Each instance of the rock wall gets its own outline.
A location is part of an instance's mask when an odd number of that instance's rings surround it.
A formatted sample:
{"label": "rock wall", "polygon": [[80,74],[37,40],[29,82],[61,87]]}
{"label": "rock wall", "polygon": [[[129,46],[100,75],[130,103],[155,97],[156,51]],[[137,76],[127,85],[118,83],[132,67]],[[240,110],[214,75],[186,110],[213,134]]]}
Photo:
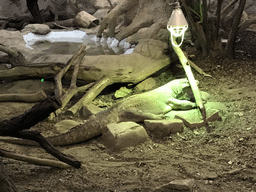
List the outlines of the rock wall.
{"label": "rock wall", "polygon": [[[0,11],[0,16],[7,17],[12,17],[10,16],[29,14],[29,12],[26,5],[26,0],[1,0]],[[39,0],[38,2],[40,11],[41,10],[44,9],[50,9],[53,11],[54,9],[54,4],[56,4],[57,4],[58,10],[61,11],[67,9],[67,5],[68,1],[66,0]],[[53,5],[53,1],[54,3]]]}

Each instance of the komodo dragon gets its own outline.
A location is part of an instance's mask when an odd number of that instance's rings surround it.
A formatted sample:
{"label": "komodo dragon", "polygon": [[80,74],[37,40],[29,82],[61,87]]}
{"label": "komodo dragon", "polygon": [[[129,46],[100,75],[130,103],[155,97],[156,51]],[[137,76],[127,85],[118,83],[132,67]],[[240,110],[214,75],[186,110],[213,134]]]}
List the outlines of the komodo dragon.
{"label": "komodo dragon", "polygon": [[[101,134],[104,127],[110,123],[114,123],[127,121],[142,122],[146,119],[163,119],[165,114],[173,109],[191,109],[196,107],[196,103],[185,100],[178,100],[181,96],[185,95],[190,86],[187,79],[178,79],[170,82],[162,86],[151,91],[131,96],[113,105],[109,108],[94,115],[90,116],[88,120],[83,124],[77,126],[69,130],[70,131],[63,134],[47,138],[50,143],[56,146],[61,146],[74,144],[83,142],[93,138]],[[11,143],[27,145],[33,145],[37,144],[33,141],[10,138],[0,138],[0,141],[3,141]]]}

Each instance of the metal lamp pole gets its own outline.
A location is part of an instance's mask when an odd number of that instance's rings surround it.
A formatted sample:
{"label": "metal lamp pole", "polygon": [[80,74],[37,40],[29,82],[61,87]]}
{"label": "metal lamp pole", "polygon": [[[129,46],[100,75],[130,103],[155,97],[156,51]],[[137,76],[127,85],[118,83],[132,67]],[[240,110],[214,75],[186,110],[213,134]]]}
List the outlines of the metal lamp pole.
{"label": "metal lamp pole", "polygon": [[[210,132],[209,124],[206,120],[206,110],[204,104],[203,104],[199,89],[196,82],[189,63],[183,51],[181,50],[180,46],[182,43],[184,38],[184,34],[187,28],[188,28],[188,24],[182,11],[180,8],[180,6],[179,2],[176,2],[176,5],[174,9],[167,25],[167,29],[171,32],[170,39],[172,46],[180,61],[182,65],[187,77],[194,95],[195,99],[197,105],[200,110],[202,117],[206,127],[207,132]],[[181,42],[178,44],[176,40],[179,37],[181,37]]]}

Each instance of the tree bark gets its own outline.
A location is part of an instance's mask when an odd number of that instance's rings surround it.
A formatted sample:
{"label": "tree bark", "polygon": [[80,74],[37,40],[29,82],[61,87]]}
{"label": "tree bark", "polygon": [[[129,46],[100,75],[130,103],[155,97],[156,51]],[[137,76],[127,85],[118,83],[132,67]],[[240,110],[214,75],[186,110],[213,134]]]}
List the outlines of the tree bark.
{"label": "tree bark", "polygon": [[203,24],[202,22],[204,30],[206,39],[206,55],[209,55],[211,47],[212,47],[212,42],[210,37],[210,33],[208,23],[208,12],[207,14],[208,10],[207,2],[206,0],[202,0],[203,4],[202,3],[203,9]]}
{"label": "tree bark", "polygon": [[235,56],[234,52],[235,42],[238,31],[238,29],[242,14],[243,11],[245,6],[246,0],[240,0],[239,5],[236,12],[236,15],[232,23],[232,28],[230,32],[226,49],[227,51],[227,56],[231,58],[234,58]]}
{"label": "tree bark", "polygon": [[26,0],[27,6],[30,12],[38,24],[39,23],[43,23],[43,19],[39,10],[38,1],[39,0]]}
{"label": "tree bark", "polygon": [[220,28],[220,24],[221,12],[221,8],[223,1],[224,0],[218,0],[217,9],[215,14],[216,16],[216,25],[214,29],[215,29],[214,33],[212,34],[214,34],[213,43],[213,49],[214,51],[218,50],[216,51],[220,51],[222,50],[221,39],[219,32]]}
{"label": "tree bark", "polygon": [[192,31],[197,37],[200,43],[202,49],[203,55],[204,56],[208,55],[207,54],[207,43],[206,38],[203,27],[202,26],[199,22],[195,22],[192,17],[191,14],[192,16],[192,14],[187,5],[185,1],[186,0],[181,0],[182,4],[184,7],[186,11],[188,20],[189,23]]}

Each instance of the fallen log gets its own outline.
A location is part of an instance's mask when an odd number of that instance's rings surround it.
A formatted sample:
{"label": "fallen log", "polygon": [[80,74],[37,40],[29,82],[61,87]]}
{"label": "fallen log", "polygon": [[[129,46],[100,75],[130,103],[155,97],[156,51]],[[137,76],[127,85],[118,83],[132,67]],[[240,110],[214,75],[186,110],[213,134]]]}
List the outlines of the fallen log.
{"label": "fallen log", "polygon": [[33,103],[41,101],[47,98],[47,96],[43,90],[42,90],[35,93],[29,94],[18,93],[6,94],[0,94],[0,102],[20,102]]}
{"label": "fallen log", "polygon": [[[84,57],[86,52],[85,53],[86,45],[81,45],[81,46],[79,49],[72,57],[68,62],[68,64],[54,77],[56,85],[55,94],[57,97],[61,98],[62,96],[62,82],[61,80],[62,78],[73,64],[74,68],[75,66],[73,74],[71,81],[71,85],[69,86],[73,87],[76,86],[76,81],[79,68],[79,66],[82,61],[83,57]],[[75,77],[74,75],[75,73]]]}
{"label": "fallen log", "polygon": [[[62,102],[62,107],[59,109],[55,111],[55,114],[51,114],[50,119],[54,119],[54,115],[61,113],[64,108],[70,100],[76,93],[84,91],[91,87],[94,84],[92,83],[79,87],[77,87],[76,83],[79,70],[79,67],[86,53],[85,48],[86,50],[86,45],[81,45],[81,46],[79,49],[72,57],[69,61],[67,65],[56,75],[54,79],[55,79],[56,88],[55,89],[55,94]],[[67,72],[71,66],[74,66],[74,70],[72,76],[70,86],[67,92],[65,93],[63,93],[62,88],[62,79],[63,77]]]}
{"label": "fallen log", "polygon": [[[17,66],[11,69],[0,70],[0,80],[4,81],[6,79],[10,80],[39,79],[43,78],[46,79],[53,79],[62,69],[65,65],[64,63],[52,62],[48,62],[44,63],[34,63],[23,65]],[[77,76],[78,81],[79,80],[83,80],[85,82],[90,82],[95,81],[101,78],[104,74],[99,70],[95,69],[95,67],[81,66],[79,68],[79,72]],[[74,66],[69,67],[69,71],[65,74],[64,78],[69,79],[71,79]]]}

